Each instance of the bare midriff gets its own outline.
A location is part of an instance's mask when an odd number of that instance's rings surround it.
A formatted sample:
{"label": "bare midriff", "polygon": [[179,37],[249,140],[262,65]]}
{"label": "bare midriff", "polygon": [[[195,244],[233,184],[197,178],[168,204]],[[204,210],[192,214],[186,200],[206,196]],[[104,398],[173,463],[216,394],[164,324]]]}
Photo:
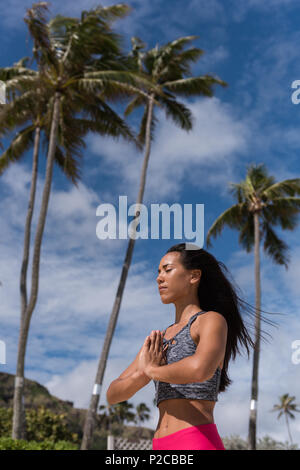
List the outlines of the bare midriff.
{"label": "bare midriff", "polygon": [[161,401],[158,406],[160,414],[158,424],[153,438],[160,438],[181,430],[191,426],[197,426],[197,425],[214,423],[213,412],[216,402],[207,400],[192,400],[179,398],[181,399],[170,399]]}

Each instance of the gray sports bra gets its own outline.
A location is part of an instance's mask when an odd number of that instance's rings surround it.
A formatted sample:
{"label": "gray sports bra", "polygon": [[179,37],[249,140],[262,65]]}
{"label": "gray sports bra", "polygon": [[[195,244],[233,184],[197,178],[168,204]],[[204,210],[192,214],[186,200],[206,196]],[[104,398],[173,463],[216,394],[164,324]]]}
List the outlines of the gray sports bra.
{"label": "gray sports bra", "polygon": [[[174,384],[153,380],[155,387],[155,397],[156,407],[163,400],[178,398],[191,399],[201,399],[205,400],[218,401],[218,395],[221,377],[221,370],[219,366],[211,378],[203,382],[196,382],[184,384]],[[194,354],[197,346],[194,342],[190,334],[190,326],[197,316],[207,311],[202,310],[191,317],[186,325],[172,338],[168,340],[163,338],[164,349],[168,342],[168,346],[166,350],[166,364],[174,363],[186,357]],[[165,335],[166,330],[165,328],[164,333]]]}

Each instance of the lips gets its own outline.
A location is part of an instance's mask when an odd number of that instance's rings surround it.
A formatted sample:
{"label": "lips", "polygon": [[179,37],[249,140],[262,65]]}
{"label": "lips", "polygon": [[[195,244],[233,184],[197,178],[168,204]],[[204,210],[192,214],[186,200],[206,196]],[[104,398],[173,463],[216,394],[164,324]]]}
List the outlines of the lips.
{"label": "lips", "polygon": [[167,289],[167,287],[163,286],[164,287],[159,287],[160,292],[161,291]]}

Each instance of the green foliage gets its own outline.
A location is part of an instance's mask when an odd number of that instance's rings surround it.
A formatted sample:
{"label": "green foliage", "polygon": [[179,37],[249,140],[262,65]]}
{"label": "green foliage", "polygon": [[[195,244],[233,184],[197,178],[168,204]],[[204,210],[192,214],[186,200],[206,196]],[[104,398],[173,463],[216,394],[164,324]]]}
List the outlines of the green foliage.
{"label": "green foliage", "polygon": [[26,412],[26,436],[29,441],[33,440],[40,441],[47,439],[55,441],[65,440],[70,441],[77,441],[77,433],[72,435],[67,426],[66,421],[65,423],[66,414],[55,414],[41,406],[38,410],[31,409]]}
{"label": "green foliage", "polygon": [[0,439],[4,436],[10,436],[12,432],[12,425],[13,409],[11,408],[6,408],[0,407]]}
{"label": "green foliage", "polygon": [[[259,438],[257,444],[256,449],[259,450],[299,450],[297,444],[290,445],[287,441],[283,443],[284,442],[277,441],[266,434],[263,438]],[[247,441],[243,439],[238,435],[233,435],[229,437],[221,437],[226,450],[248,450],[248,445]]]}
{"label": "green foliage", "polygon": [[221,438],[226,449],[227,450],[247,450],[247,441],[243,440],[239,435],[232,435],[229,437],[223,437]]}
{"label": "green foliage", "polygon": [[[66,414],[62,413],[56,414],[42,406],[36,410],[37,409],[32,409],[26,410],[26,436],[29,441],[43,442],[47,440],[55,442],[64,441],[69,441],[77,444],[79,443],[78,434],[70,431],[66,422]],[[12,408],[0,408],[0,437],[10,437],[12,432]]]}
{"label": "green foliage", "polygon": [[150,410],[145,403],[140,403],[134,408],[133,404],[127,401],[120,402],[114,405],[110,405],[106,406],[102,405],[99,408],[100,411],[104,411],[100,416],[100,423],[106,430],[110,429],[113,435],[118,435],[117,434],[123,426],[125,422],[129,423],[130,422],[136,423],[145,421],[150,419]]}
{"label": "green foliage", "polygon": [[19,440],[13,439],[9,437],[0,437],[0,450],[79,450],[79,446],[71,442],[65,441],[67,440],[62,440],[55,442],[53,440],[47,439],[41,442],[34,441]]}
{"label": "green foliage", "polygon": [[283,443],[284,442],[276,441],[269,436],[266,435],[258,440],[257,449],[260,450],[300,450],[297,444],[289,444],[287,440]]}

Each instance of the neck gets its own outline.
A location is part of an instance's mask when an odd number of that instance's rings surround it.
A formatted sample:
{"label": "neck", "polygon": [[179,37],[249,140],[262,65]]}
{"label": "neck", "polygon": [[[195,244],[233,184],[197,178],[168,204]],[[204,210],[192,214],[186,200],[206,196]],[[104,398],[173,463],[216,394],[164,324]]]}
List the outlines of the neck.
{"label": "neck", "polygon": [[175,323],[186,323],[192,315],[193,315],[201,310],[202,310],[199,304],[198,296],[196,295],[191,295],[190,297],[186,297],[183,299],[178,299],[174,302],[176,310],[175,319]]}

